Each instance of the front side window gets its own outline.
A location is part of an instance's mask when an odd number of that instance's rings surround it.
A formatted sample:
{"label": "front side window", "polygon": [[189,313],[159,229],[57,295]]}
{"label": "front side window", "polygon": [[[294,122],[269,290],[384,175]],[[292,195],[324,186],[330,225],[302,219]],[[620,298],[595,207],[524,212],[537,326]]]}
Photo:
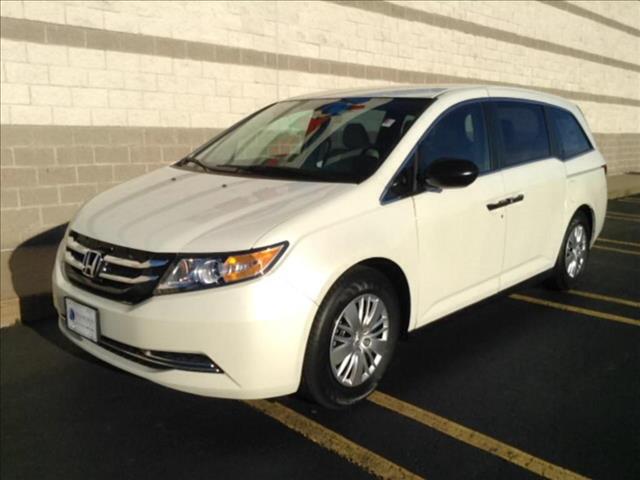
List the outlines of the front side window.
{"label": "front side window", "polygon": [[557,138],[561,156],[565,159],[579,155],[592,149],[591,145],[586,135],[575,117],[569,112],[560,108],[548,107],[550,121],[553,126]]}
{"label": "front side window", "polygon": [[430,164],[436,160],[443,159],[458,159],[469,160],[476,164],[481,173],[489,171],[491,167],[487,137],[482,106],[479,102],[456,107],[445,114],[430,128],[428,133],[423,139],[418,147],[419,165],[419,174],[422,175]]}
{"label": "front side window", "polygon": [[[315,99],[279,102],[256,114],[237,127],[230,130],[194,156],[202,168],[213,171],[220,171],[252,176],[261,176],[310,180],[358,183],[373,174],[392,151],[407,130],[408,123],[419,116],[433,100],[427,99],[391,98],[343,98],[339,99]],[[184,160],[180,166],[189,164]]]}
{"label": "front side window", "polygon": [[500,137],[500,151],[503,164],[509,166],[531,161],[550,157],[550,144],[545,121],[544,108],[540,105],[530,103],[514,101],[495,102],[495,118],[497,130]]}

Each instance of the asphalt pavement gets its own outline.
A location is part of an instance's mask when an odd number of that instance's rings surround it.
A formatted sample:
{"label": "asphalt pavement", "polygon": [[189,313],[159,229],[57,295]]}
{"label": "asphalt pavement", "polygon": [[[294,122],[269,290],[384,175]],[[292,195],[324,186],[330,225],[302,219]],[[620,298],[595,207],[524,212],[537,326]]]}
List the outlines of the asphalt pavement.
{"label": "asphalt pavement", "polygon": [[353,479],[379,476],[392,478],[465,479],[575,478],[640,479],[640,195],[611,201],[605,228],[592,253],[586,276],[575,292],[556,293],[534,283],[518,287],[420,329],[399,345],[396,356],[377,393],[362,404],[344,411],[328,411],[294,397],[252,402],[221,400],[194,396],[169,390],[115,369],[87,355],[62,337],[53,318],[33,325],[4,328],[0,332],[0,476],[4,479],[141,479],[148,478],[223,479],[258,478]]}

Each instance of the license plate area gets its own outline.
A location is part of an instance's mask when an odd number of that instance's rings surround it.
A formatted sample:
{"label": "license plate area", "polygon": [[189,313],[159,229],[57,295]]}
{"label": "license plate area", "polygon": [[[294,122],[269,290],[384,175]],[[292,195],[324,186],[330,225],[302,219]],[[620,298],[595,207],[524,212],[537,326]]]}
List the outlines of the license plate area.
{"label": "license plate area", "polygon": [[66,297],[65,300],[66,324],[67,328],[73,332],[83,337],[98,343],[99,337],[99,321],[98,310]]}

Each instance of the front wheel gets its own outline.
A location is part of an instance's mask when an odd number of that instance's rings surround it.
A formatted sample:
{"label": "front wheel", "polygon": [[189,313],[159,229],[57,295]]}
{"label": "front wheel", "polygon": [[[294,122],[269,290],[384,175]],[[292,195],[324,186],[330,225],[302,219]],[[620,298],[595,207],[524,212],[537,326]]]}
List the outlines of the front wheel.
{"label": "front wheel", "polygon": [[400,312],[394,289],[387,278],[376,270],[366,267],[356,267],[341,277],[331,289],[320,306],[310,333],[304,363],[301,393],[327,408],[340,408],[353,404],[369,395],[376,387],[389,363],[399,336]]}
{"label": "front wheel", "polygon": [[591,234],[590,227],[587,217],[583,212],[577,212],[570,222],[551,277],[548,284],[553,288],[561,290],[567,290],[573,288],[580,277],[584,273],[589,255],[589,250]]}

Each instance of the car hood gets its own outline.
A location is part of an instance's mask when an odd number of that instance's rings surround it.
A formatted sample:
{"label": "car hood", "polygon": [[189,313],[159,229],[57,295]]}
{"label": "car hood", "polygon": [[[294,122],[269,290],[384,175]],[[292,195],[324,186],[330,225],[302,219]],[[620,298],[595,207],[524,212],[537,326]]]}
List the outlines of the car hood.
{"label": "car hood", "polygon": [[250,249],[261,236],[289,219],[333,198],[342,191],[353,189],[356,185],[244,177],[201,173],[166,167],[117,186],[100,194],[85,204],[70,225],[73,230],[90,237],[121,246],[155,252],[220,252]]}

